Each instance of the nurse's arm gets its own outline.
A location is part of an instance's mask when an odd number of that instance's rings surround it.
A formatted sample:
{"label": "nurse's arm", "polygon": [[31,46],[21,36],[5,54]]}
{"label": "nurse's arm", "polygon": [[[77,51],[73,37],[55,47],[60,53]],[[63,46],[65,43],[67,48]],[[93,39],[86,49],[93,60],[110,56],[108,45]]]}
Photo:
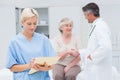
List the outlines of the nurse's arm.
{"label": "nurse's arm", "polygon": [[13,72],[20,72],[24,71],[28,69],[30,69],[30,64],[16,64],[14,65],[9,69]]}
{"label": "nurse's arm", "polygon": [[34,65],[34,63],[35,59],[31,59],[30,63],[26,64],[15,64],[9,69],[13,72],[21,72],[29,69],[33,67]]}

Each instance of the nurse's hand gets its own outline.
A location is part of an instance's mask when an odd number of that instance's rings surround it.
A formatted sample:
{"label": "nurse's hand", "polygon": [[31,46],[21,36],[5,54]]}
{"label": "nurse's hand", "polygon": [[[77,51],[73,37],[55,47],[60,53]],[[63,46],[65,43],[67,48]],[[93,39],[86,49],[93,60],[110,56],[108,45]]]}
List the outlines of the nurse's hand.
{"label": "nurse's hand", "polygon": [[47,65],[47,63],[45,61],[44,64],[39,64],[35,63],[33,67],[35,69],[41,71],[47,71],[53,68],[53,66],[51,65]]}
{"label": "nurse's hand", "polygon": [[32,60],[31,58],[29,65],[29,69],[32,68],[33,68],[35,59],[34,57]]}

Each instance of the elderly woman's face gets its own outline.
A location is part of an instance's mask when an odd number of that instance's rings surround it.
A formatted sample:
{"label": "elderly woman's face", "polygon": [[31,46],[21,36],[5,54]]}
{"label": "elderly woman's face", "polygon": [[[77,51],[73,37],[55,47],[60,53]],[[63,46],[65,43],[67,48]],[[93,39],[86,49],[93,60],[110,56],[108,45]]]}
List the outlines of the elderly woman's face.
{"label": "elderly woman's face", "polygon": [[72,24],[64,24],[61,28],[61,30],[64,32],[62,33],[67,33],[68,34],[72,32]]}
{"label": "elderly woman's face", "polygon": [[37,18],[35,17],[33,17],[26,20],[26,21],[22,23],[23,27],[23,30],[27,32],[28,33],[33,34],[37,27]]}

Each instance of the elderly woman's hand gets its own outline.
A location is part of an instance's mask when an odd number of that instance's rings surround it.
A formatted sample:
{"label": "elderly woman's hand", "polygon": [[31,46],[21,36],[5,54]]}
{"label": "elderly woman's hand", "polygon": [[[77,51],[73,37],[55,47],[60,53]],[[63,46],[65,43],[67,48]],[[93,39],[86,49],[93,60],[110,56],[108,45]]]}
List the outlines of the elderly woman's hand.
{"label": "elderly woman's hand", "polygon": [[75,57],[79,56],[81,54],[77,51],[79,50],[74,49],[70,49],[72,50],[68,51],[68,55],[69,54]]}

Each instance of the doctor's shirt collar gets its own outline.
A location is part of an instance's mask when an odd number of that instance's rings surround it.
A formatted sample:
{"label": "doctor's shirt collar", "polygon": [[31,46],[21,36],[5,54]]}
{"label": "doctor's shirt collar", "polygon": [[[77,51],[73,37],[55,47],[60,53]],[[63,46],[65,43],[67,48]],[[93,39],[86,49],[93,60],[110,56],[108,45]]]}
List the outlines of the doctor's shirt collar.
{"label": "doctor's shirt collar", "polygon": [[93,20],[92,26],[96,25],[96,23],[98,23],[102,21],[104,19],[100,18],[97,18],[94,22]]}

